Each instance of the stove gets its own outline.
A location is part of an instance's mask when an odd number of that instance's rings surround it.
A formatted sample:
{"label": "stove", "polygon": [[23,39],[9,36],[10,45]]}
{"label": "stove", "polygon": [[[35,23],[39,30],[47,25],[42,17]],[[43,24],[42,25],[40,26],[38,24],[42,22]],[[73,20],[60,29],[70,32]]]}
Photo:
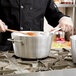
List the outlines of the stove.
{"label": "stove", "polygon": [[31,60],[20,58],[15,56],[13,52],[10,51],[6,52],[0,52],[0,75],[9,75],[20,74],[25,73],[38,72],[42,72],[55,70],[68,69],[72,68],[76,68],[76,65],[73,63],[72,58],[71,49],[69,48],[70,49],[66,48],[68,49],[64,48],[59,49],[61,48],[57,49],[51,49],[48,57],[47,58],[39,59],[34,59],[36,60],[32,59],[34,60],[31,59]]}

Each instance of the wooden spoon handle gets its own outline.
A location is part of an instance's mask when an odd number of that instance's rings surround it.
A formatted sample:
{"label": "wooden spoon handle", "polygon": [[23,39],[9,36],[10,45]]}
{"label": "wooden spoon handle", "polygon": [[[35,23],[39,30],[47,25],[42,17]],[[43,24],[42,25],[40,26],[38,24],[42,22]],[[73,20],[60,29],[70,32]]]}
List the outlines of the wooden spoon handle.
{"label": "wooden spoon handle", "polygon": [[33,33],[28,32],[28,33],[23,32],[10,29],[7,29],[7,31],[19,33],[26,35],[33,36],[37,36],[35,35],[37,34]]}
{"label": "wooden spoon handle", "polygon": [[7,29],[7,31],[19,33],[24,34],[25,34],[27,33],[23,33],[23,32],[10,29]]}

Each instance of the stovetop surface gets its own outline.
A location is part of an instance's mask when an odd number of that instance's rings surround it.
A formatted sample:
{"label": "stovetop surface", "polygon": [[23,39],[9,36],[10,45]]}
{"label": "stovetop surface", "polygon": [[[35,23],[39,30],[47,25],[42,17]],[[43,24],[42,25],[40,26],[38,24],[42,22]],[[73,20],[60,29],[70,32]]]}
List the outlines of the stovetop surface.
{"label": "stovetop surface", "polygon": [[61,49],[51,49],[49,56],[47,58],[39,59],[31,60],[20,58],[15,56],[13,52],[7,51],[9,52],[0,52],[0,75],[11,75],[14,74],[12,75],[17,74],[27,73],[36,72],[42,72],[55,70],[68,69],[72,68],[76,68],[76,65],[73,63],[72,58],[71,49],[70,48],[68,49],[63,48]]}

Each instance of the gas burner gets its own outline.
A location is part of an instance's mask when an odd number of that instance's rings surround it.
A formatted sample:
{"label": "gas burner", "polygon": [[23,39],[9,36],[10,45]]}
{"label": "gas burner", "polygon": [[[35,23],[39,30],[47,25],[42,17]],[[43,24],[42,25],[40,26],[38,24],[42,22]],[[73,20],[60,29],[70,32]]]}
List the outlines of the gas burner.
{"label": "gas burner", "polygon": [[40,60],[44,60],[48,58],[49,58],[49,56],[44,58],[38,58],[34,59],[26,58],[22,58],[15,55],[11,56],[14,57],[16,59],[21,59],[23,61],[35,61]]}
{"label": "gas burner", "polygon": [[11,56],[15,58],[16,59],[18,59],[21,58],[15,55]]}

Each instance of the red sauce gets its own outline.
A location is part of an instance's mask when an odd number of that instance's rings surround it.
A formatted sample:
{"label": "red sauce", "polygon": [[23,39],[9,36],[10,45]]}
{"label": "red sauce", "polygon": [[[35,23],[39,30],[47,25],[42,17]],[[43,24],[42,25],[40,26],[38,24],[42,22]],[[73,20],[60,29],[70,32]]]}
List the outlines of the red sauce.
{"label": "red sauce", "polygon": [[36,36],[36,34],[34,33],[29,32],[25,34],[32,36]]}

